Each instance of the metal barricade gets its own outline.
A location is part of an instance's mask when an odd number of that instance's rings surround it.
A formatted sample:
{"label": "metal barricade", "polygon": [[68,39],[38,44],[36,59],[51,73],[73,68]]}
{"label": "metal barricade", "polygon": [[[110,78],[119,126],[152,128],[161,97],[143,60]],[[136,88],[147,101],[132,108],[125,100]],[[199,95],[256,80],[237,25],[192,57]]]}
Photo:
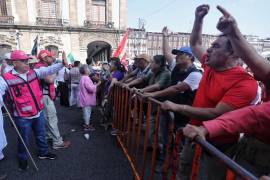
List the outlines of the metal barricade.
{"label": "metal barricade", "polygon": [[[146,98],[140,93],[131,89],[117,85],[115,85],[111,98],[113,98],[113,127],[121,132],[117,136],[117,140],[121,147],[131,166],[135,180],[149,179],[150,180],[155,179],[155,168],[157,156],[158,143],[161,108],[161,102],[151,98]],[[202,149],[217,158],[227,166],[227,180],[233,180],[237,177],[250,180],[255,180],[259,179],[243,168],[208,142],[197,136],[193,141],[196,143],[195,154],[194,153],[192,172],[190,178],[192,180],[198,179],[198,174],[200,163],[200,158],[202,153]],[[183,133],[181,128],[175,132],[174,131],[173,113],[169,111],[170,117],[169,121],[168,140],[166,148],[166,155],[162,167],[162,174],[161,178],[165,180],[168,179],[172,180],[176,179],[178,169],[181,139],[183,139]],[[153,143],[149,144],[151,137],[153,137]],[[147,151],[149,147],[152,147],[152,152]]]}

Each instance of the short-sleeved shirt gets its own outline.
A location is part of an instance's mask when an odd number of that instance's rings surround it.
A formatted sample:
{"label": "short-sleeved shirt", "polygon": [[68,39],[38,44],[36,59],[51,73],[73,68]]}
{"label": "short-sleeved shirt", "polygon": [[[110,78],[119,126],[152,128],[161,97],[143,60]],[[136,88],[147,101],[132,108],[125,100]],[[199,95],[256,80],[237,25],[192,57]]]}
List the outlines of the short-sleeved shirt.
{"label": "short-sleeved shirt", "polygon": [[112,73],[112,78],[118,79],[116,80],[119,81],[123,79],[124,75],[125,74],[120,71],[116,71]]}
{"label": "short-sleeved shirt", "polygon": [[151,71],[150,67],[150,63],[144,70],[140,70],[138,67],[137,70],[138,70],[136,76],[138,78],[143,78],[143,77],[148,75]]}
{"label": "short-sleeved shirt", "polygon": [[[218,103],[222,102],[230,106],[235,109],[238,109],[250,105],[256,97],[258,86],[257,81],[250,75],[241,67],[239,66],[223,71],[217,71],[212,68],[207,66],[203,62],[204,73],[199,85],[196,95],[194,100],[193,107],[212,108],[216,107]],[[197,125],[201,125],[202,123],[200,120],[192,119],[190,124]],[[208,56],[203,56],[203,60],[204,62]]]}
{"label": "short-sleeved shirt", "polygon": [[144,79],[144,81],[148,82],[148,85],[152,85],[158,83],[160,85],[160,89],[162,89],[167,88],[170,84],[171,78],[171,74],[169,70],[166,69],[162,71],[155,75],[153,72],[148,73],[143,79]]}

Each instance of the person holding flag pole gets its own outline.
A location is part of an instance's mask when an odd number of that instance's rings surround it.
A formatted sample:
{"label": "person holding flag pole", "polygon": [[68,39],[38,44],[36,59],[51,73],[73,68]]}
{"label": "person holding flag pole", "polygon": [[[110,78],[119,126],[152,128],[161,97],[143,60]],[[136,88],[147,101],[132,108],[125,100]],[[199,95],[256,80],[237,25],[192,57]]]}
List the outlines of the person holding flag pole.
{"label": "person holding flag pole", "polygon": [[68,65],[67,60],[63,59],[62,63],[58,63],[47,67],[43,67],[39,69],[30,69],[29,64],[29,60],[32,57],[27,56],[25,52],[20,50],[16,50],[11,53],[11,59],[14,65],[14,69],[4,74],[0,78],[0,94],[2,95],[8,92],[10,99],[11,103],[11,112],[15,123],[22,138],[19,139],[18,146],[18,154],[19,170],[27,170],[28,166],[28,162],[27,160],[30,153],[29,152],[26,146],[29,145],[31,128],[34,132],[36,142],[38,149],[38,159],[47,159],[52,160],[56,159],[56,155],[48,152],[48,146],[45,135],[45,119],[44,115],[42,102],[43,96],[39,83],[39,79],[43,79],[49,75],[54,74],[60,70],[64,66]]}

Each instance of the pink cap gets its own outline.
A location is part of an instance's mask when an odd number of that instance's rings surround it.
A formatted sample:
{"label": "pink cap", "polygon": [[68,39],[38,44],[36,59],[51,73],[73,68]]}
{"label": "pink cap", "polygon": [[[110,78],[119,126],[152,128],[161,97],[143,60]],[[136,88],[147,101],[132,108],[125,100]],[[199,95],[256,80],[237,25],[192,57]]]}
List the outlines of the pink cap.
{"label": "pink cap", "polygon": [[12,50],[11,57],[10,55],[11,60],[15,61],[16,60],[28,60],[32,58],[28,56],[24,51],[20,50],[14,50],[13,52]]}
{"label": "pink cap", "polygon": [[41,50],[38,55],[38,59],[42,59],[48,56],[51,57],[55,56],[54,55],[53,53],[47,50]]}

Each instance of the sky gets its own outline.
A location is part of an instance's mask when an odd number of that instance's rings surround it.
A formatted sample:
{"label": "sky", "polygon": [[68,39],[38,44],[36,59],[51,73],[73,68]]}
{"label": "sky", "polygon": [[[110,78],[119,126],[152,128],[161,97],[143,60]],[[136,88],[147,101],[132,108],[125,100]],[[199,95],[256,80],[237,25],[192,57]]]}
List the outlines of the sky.
{"label": "sky", "polygon": [[221,14],[216,8],[217,5],[221,5],[234,16],[242,33],[246,35],[256,35],[264,38],[266,37],[270,37],[270,0],[184,0],[128,0],[128,26],[132,28],[138,28],[138,18],[144,19],[146,31],[160,32],[165,25],[173,32],[191,32],[193,24],[195,11],[196,7],[202,4],[210,4],[210,10],[208,14],[205,18],[203,29],[203,33],[212,34],[217,34],[220,32],[216,29],[216,25]]}

